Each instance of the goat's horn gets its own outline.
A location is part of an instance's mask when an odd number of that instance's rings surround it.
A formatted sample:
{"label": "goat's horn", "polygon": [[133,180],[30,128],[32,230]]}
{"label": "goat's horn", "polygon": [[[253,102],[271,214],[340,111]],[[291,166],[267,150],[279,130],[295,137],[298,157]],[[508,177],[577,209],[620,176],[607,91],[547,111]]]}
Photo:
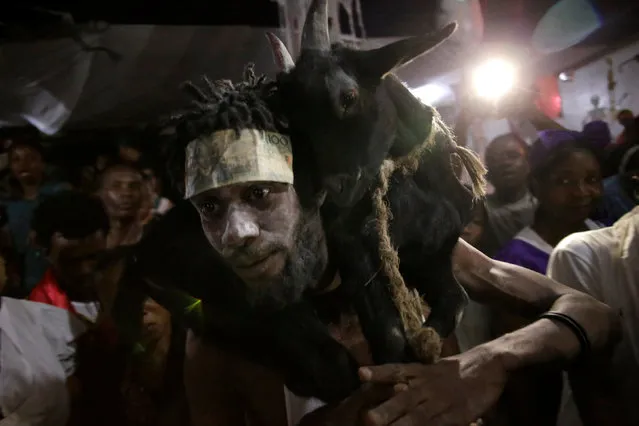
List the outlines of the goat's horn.
{"label": "goat's horn", "polygon": [[271,46],[275,62],[280,71],[284,72],[288,72],[294,68],[295,64],[288,50],[282,40],[274,34],[270,32],[265,32]]}
{"label": "goat's horn", "polygon": [[328,5],[327,0],[313,0],[308,11],[303,29],[301,45],[301,49],[310,49],[326,51],[330,49],[330,41],[328,25]]}

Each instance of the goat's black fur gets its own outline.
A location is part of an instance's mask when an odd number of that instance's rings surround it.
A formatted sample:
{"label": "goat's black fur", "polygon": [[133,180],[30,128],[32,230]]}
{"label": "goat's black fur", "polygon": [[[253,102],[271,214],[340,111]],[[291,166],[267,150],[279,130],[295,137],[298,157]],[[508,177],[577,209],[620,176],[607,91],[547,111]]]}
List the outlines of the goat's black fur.
{"label": "goat's black fur", "polygon": [[427,140],[432,131],[437,133],[414,174],[408,177],[397,171],[392,177],[387,199],[393,219],[390,225],[391,238],[400,255],[400,270],[408,285],[418,290],[432,308],[425,326],[432,326],[443,338],[452,332],[467,302],[466,293],[453,276],[451,260],[453,249],[470,215],[473,196],[456,178],[451,162],[456,146],[450,134],[433,109],[422,104],[392,75],[383,76],[397,65],[407,62],[445,39],[455,28],[450,26],[438,34],[404,40],[376,51],[357,51],[337,45],[327,46],[320,14],[325,13],[326,1],[315,0],[310,8],[303,39],[310,40],[310,47],[303,45],[301,54],[296,64],[285,63],[289,53],[282,51],[284,44],[271,42],[283,72],[278,76],[279,90],[291,130],[301,136],[293,140],[294,156],[300,168],[313,175],[312,182],[319,182],[311,195],[298,188],[302,201],[308,202],[323,191],[329,192],[323,211],[332,251],[337,252],[343,281],[354,288],[373,277],[359,298],[358,312],[363,329],[378,331],[367,333],[376,362],[414,361],[404,338],[390,338],[397,335],[397,321],[389,320],[381,324],[371,306],[390,312],[390,306],[380,307],[380,303],[391,303],[387,295],[388,280],[383,273],[375,275],[380,268],[378,229],[374,226],[376,219],[370,200],[383,159],[404,157]]}

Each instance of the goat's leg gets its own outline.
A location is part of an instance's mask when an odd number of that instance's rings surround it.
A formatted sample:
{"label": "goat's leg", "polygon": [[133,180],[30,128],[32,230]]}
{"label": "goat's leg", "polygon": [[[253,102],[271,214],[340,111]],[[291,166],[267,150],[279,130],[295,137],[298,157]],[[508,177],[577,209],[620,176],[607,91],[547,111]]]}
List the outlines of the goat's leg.
{"label": "goat's leg", "polygon": [[450,264],[443,264],[436,278],[429,280],[429,288],[423,293],[430,306],[431,311],[424,325],[427,327],[431,327],[443,338],[448,337],[454,330],[460,321],[464,310],[468,303],[469,298],[466,292],[453,275],[452,268]]}
{"label": "goat's leg", "polygon": [[406,339],[399,313],[393,302],[387,279],[383,274],[379,274],[369,284],[362,288],[353,300],[353,306],[358,316],[362,330],[368,341],[375,364],[396,363],[413,361],[408,343]]}

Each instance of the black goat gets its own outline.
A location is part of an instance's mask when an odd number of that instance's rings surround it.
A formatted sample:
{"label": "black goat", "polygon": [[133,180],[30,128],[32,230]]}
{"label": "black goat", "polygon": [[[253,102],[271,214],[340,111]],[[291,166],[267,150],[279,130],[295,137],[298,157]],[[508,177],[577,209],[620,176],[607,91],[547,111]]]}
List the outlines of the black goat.
{"label": "black goat", "polygon": [[[433,328],[440,337],[452,333],[467,302],[467,296],[452,274],[452,251],[470,214],[474,195],[465,188],[455,175],[451,162],[452,156],[457,154],[469,171],[477,194],[481,193],[483,169],[473,154],[457,145],[434,109],[422,104],[389,72],[440,44],[455,31],[455,23],[429,35],[405,39],[375,50],[358,51],[329,43],[326,0],[313,0],[303,30],[301,55],[295,64],[281,41],[273,34],[268,35],[281,71],[278,80],[279,93],[293,133],[294,165],[296,177],[311,174],[314,187],[295,185],[301,200],[307,203],[327,192],[327,201],[322,209],[331,248],[339,262],[339,270],[348,287],[360,293],[352,298],[377,362],[421,360],[428,361],[439,355],[431,345],[432,339],[415,325],[415,316],[419,314],[414,297],[410,306],[411,293],[404,284],[404,278],[428,303],[431,310],[425,325]],[[408,332],[413,352],[406,344],[403,331]],[[392,316],[392,302],[399,308]]]}

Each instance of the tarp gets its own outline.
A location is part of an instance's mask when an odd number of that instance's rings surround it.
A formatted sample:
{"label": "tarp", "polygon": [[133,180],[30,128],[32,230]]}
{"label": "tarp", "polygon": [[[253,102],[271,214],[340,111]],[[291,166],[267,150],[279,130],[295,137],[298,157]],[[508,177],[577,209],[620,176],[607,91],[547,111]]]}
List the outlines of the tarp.
{"label": "tarp", "polygon": [[258,73],[272,74],[275,70],[263,28],[237,27],[139,26],[112,26],[99,34],[82,35],[87,44],[104,46],[117,54],[117,60],[102,52],[88,52],[71,38],[29,43],[11,43],[0,45],[0,126],[33,125],[45,134],[54,134],[64,125],[89,127],[131,124],[155,119],[158,115],[183,105],[186,100],[178,86],[187,79],[198,79],[203,73],[213,79],[224,78],[240,79],[245,63],[255,62]]}
{"label": "tarp", "polygon": [[[87,51],[77,41],[70,38],[36,42],[0,44],[0,127],[31,124],[46,134],[54,134],[64,127],[98,127],[134,124],[151,120],[182,105],[186,100],[178,88],[182,82],[205,74],[212,79],[223,78],[239,79],[246,63],[255,61],[257,72],[273,75],[275,69],[264,33],[267,29],[236,26],[196,27],[186,26],[113,25],[102,29],[90,28],[81,36],[87,45],[103,47],[113,52],[119,60],[103,52]],[[399,71],[399,76],[410,86],[420,85],[437,75],[455,68],[460,57],[481,38],[483,23],[478,0],[460,3],[456,0],[444,0],[442,4],[441,25],[456,19],[461,27],[450,41]],[[380,47],[393,39],[374,39],[362,43],[362,48]]]}

